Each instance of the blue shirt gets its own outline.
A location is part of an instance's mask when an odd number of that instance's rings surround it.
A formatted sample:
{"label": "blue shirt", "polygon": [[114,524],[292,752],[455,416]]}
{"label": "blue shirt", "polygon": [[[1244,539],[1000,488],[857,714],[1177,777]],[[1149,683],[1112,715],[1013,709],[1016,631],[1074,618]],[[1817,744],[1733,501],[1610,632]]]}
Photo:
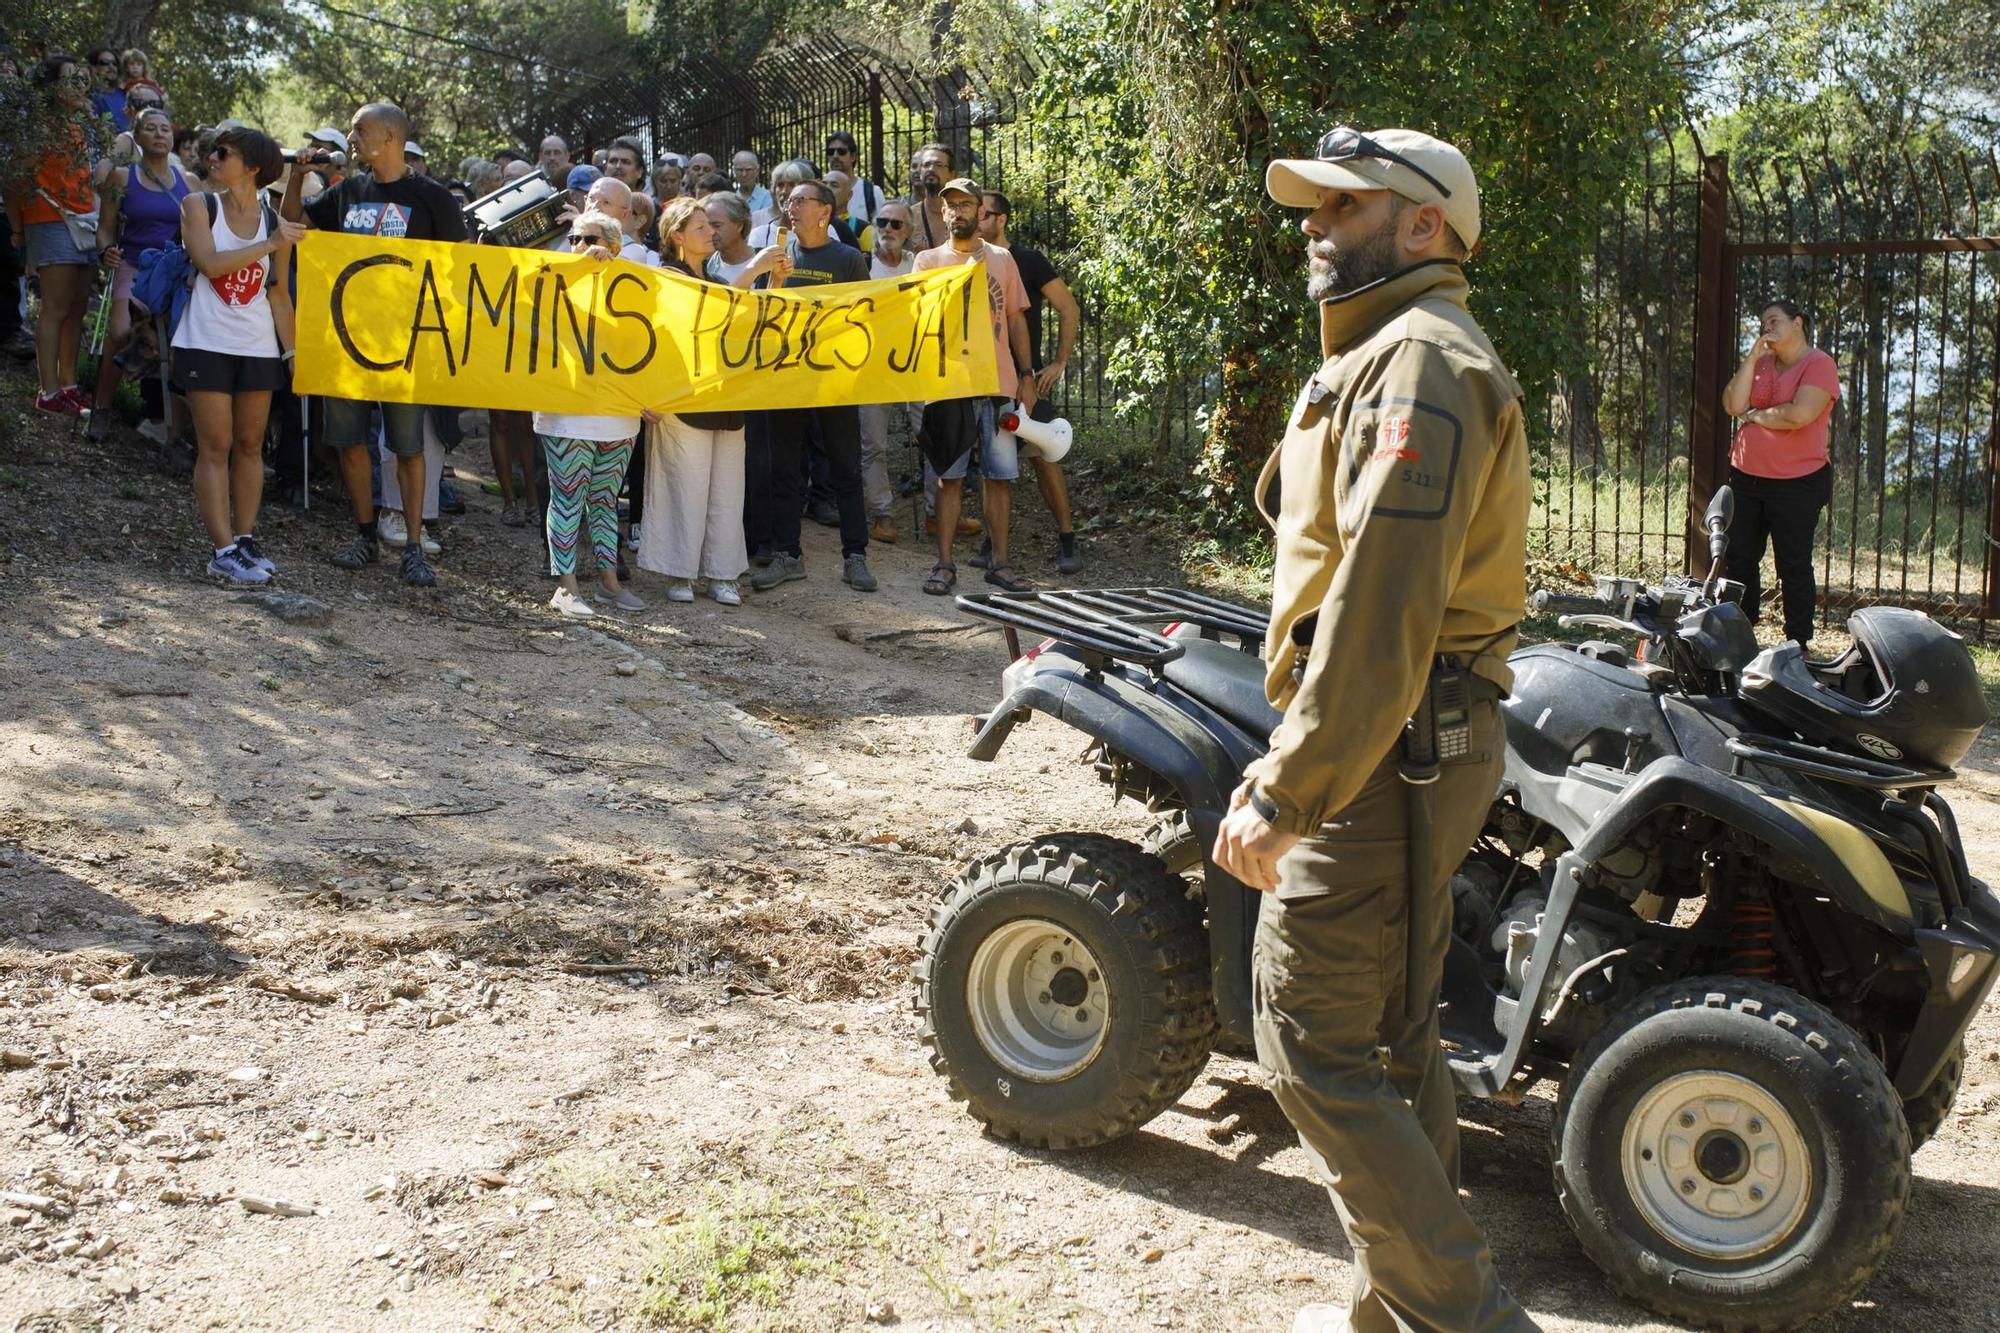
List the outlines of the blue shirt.
{"label": "blue shirt", "polygon": [[114,90],[99,90],[91,95],[91,104],[94,111],[109,118],[119,133],[126,133],[131,129],[126,112],[126,94],[122,89]]}

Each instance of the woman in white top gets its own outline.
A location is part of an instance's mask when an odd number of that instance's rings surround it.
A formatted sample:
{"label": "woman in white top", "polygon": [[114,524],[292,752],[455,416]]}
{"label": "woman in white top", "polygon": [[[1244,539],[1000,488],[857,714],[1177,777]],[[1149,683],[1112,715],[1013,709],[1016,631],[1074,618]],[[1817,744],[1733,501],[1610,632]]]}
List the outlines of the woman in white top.
{"label": "woman in white top", "polygon": [[278,178],[284,165],[277,144],[259,131],[242,126],[219,134],[208,154],[209,177],[217,192],[189,195],[181,201],[181,236],[195,274],[191,298],[172,339],[172,377],[186,396],[199,445],[193,482],[198,506],[215,551],[207,572],[235,583],[266,583],[276,568],[261,551],[254,533],[263,484],[262,448],[273,390],[281,384],[294,342],[294,313],[289,291],[291,248],[305,232],[303,224],[282,222],[258,193]]}
{"label": "woman in white top", "polygon": [[[542,444],[547,463],[549,490],[546,529],[552,572],[561,582],[548,604],[564,617],[583,619],[596,614],[579,592],[577,573],[579,543],[587,532],[600,587],[595,600],[628,611],[645,610],[645,603],[622,586],[617,575],[619,535],[617,501],[640,423],[639,416],[598,416],[534,412],[534,428]],[[622,236],[619,222],[600,210],[590,209],[572,220],[566,242],[570,251],[606,264],[619,257]]]}

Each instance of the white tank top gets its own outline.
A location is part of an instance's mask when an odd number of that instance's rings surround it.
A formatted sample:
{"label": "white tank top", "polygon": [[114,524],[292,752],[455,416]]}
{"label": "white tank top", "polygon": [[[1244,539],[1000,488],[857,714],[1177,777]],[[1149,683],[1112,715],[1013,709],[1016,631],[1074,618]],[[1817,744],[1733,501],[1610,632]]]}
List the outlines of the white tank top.
{"label": "white tank top", "polygon": [[[276,358],[280,353],[273,314],[264,287],[272,269],[268,256],[229,274],[212,278],[195,271],[192,298],[172,338],[172,346],[241,356]],[[260,200],[257,212],[257,227],[254,237],[239,237],[229,229],[224,199],[214,195],[216,216],[210,232],[217,254],[263,241],[267,235],[266,211]]]}

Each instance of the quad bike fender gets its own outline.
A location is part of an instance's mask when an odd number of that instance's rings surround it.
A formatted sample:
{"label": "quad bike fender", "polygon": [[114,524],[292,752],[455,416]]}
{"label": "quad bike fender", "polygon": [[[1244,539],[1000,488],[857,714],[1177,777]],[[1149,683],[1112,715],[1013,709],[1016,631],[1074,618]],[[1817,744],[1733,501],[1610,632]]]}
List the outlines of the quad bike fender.
{"label": "quad bike fender", "polygon": [[1904,1097],[1914,1097],[1926,1089],[1957,1047],[2000,974],[2000,895],[1983,881],[1971,880],[1963,907],[1943,927],[1917,929],[1914,937],[1930,980],[1927,995],[1893,1075],[1896,1089]]}
{"label": "quad bike fender", "polygon": [[985,762],[996,757],[1015,724],[1032,712],[1042,712],[1103,743],[1111,751],[1160,778],[1178,794],[1203,848],[1212,983],[1216,1012],[1224,1043],[1247,1047],[1252,1043],[1249,959],[1260,895],[1217,868],[1208,855],[1230,796],[1249,760],[1260,752],[1241,732],[1176,690],[1172,702],[1139,683],[1111,672],[1091,673],[1082,667],[1050,664],[1026,676],[980,725],[967,756]]}
{"label": "quad bike fender", "polygon": [[[1516,1073],[1548,1008],[1556,955],[1588,869],[1624,844],[1643,823],[1667,809],[1685,809],[1705,814],[1765,844],[1774,860],[1802,869],[1805,879],[1848,909],[1904,938],[1910,934],[1911,915],[1907,897],[1883,855],[1856,829],[1814,808],[1773,798],[1738,781],[1673,755],[1654,760],[1602,812],[1579,843],[1559,859],[1537,944],[1504,1048],[1485,1061],[1450,1061],[1458,1085],[1471,1095],[1495,1096]],[[1953,963],[1983,977],[1986,989],[1993,984],[1996,947],[1966,928],[1963,938],[1939,943],[1955,957],[1972,956],[1975,964]],[[1960,1015],[1962,1023],[1936,1038],[1935,1064],[1941,1064],[1985,994],[1982,988]],[[2000,942],[2000,905],[1996,905],[1994,941]],[[1952,1020],[1942,1014],[1937,1021],[1941,1029]]]}
{"label": "quad bike fender", "polygon": [[1909,936],[1912,912],[1907,894],[1886,858],[1865,833],[1837,816],[1777,792],[1753,786],[1672,755],[1655,760],[1605,809],[1575,849],[1583,865],[1592,865],[1622,845],[1643,824],[1665,810],[1679,808],[1704,814],[1766,845],[1773,860],[1800,873],[1804,881],[1832,897],[1840,906],[1902,938]]}

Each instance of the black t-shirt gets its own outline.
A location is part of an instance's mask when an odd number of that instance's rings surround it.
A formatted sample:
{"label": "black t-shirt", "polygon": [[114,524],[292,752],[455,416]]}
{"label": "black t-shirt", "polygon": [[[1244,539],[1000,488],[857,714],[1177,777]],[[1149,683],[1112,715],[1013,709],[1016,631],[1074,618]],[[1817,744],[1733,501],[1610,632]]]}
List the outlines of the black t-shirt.
{"label": "black t-shirt", "polygon": [[[868,261],[858,250],[829,237],[826,243],[814,248],[805,248],[795,235],[789,243],[788,251],[793,263],[793,270],[785,282],[785,290],[813,286],[865,281],[871,276]],[[756,282],[760,288],[767,285],[766,278],[761,275]]]}
{"label": "black t-shirt", "polygon": [[1008,248],[1027,293],[1029,304],[1026,315],[1033,367],[1038,370],[1044,366],[1042,334],[1043,289],[1050,283],[1058,280],[1059,276],[1050,261],[1039,251],[1021,244],[1011,244]]}
{"label": "black t-shirt", "polygon": [[305,215],[314,227],[324,230],[383,236],[387,238],[462,242],[468,239],[463,212],[448,189],[431,178],[410,174],[388,183],[377,182],[371,173],[363,172],[348,177],[305,207]]}

